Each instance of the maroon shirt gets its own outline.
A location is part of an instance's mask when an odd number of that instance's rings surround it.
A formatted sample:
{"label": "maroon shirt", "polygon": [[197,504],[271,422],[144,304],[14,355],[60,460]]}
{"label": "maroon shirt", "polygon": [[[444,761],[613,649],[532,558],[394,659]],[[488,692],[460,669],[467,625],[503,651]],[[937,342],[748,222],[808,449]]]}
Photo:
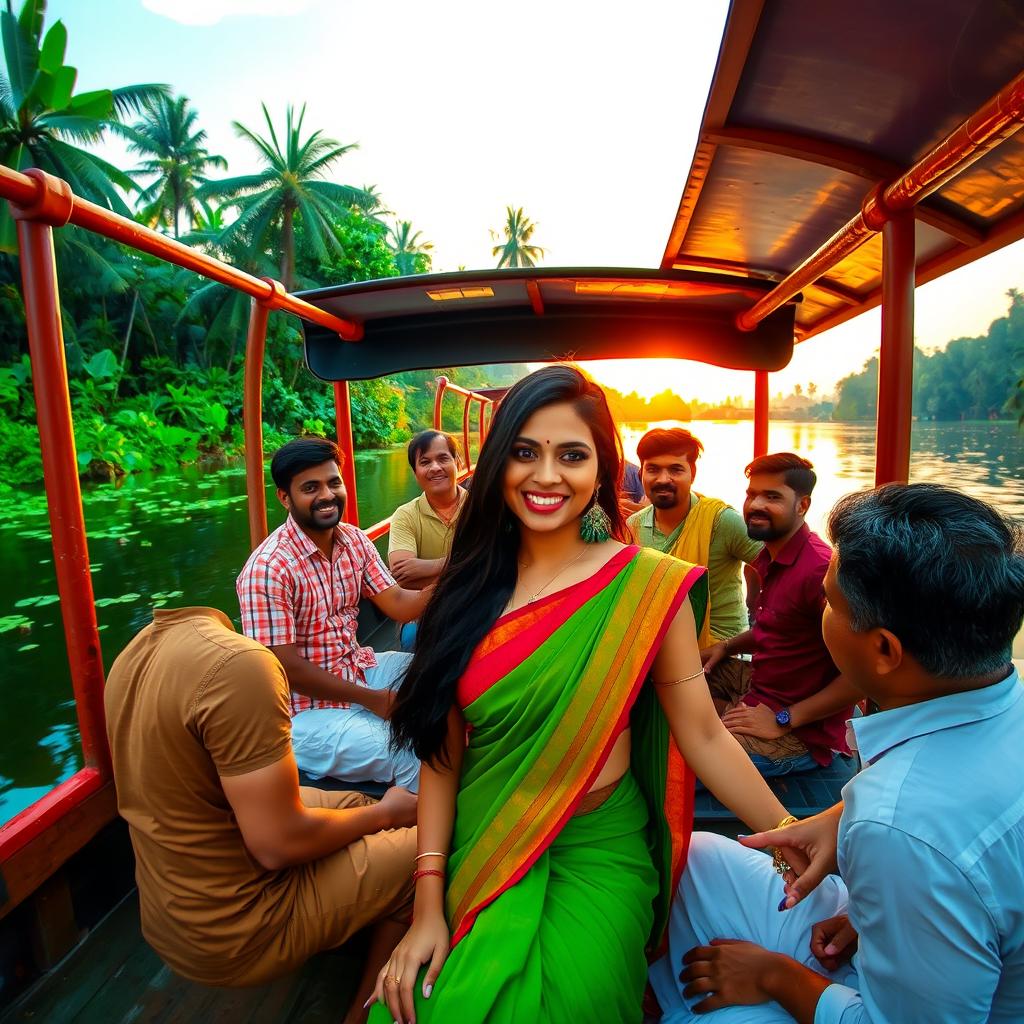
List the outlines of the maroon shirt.
{"label": "maroon shirt", "polygon": [[[766,704],[775,712],[816,694],[839,674],[823,641],[821,623],[824,606],[823,581],[831,556],[830,546],[804,524],[773,560],[765,548],[752,564],[762,580],[753,630],[755,644],[750,689],[744,700],[749,705]],[[841,710],[825,719],[794,729],[795,735],[806,744],[812,757],[821,765],[830,765],[833,750],[849,753],[846,741],[846,721],[852,717],[852,707]]]}

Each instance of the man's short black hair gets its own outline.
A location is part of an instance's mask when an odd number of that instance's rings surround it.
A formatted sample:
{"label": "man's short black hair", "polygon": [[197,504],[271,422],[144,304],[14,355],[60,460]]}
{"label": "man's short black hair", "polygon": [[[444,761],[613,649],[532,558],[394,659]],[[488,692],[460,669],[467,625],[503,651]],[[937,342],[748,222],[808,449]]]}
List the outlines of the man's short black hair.
{"label": "man's short black hair", "polygon": [[450,433],[433,429],[428,429],[418,433],[412,437],[408,444],[407,455],[410,467],[415,470],[416,464],[421,454],[429,449],[436,439],[440,437],[445,439],[449,450],[456,463],[461,465],[461,458],[457,441]]}
{"label": "man's short black hair", "polygon": [[910,485],[892,484],[842,497],[829,515],[828,532],[837,554],[837,583],[850,609],[852,627],[858,632],[880,627],[891,631],[927,673],[944,678],[973,678],[990,674],[1008,663],[1013,639],[1024,621],[1024,558],[1021,527],[983,502],[953,488],[923,483]]}
{"label": "man's short black hair", "polygon": [[271,462],[271,474],[276,487],[281,490],[288,491],[295,476],[303,471],[333,460],[341,468],[343,464],[343,458],[337,444],[325,438],[313,437],[303,437],[288,442],[276,451]]}
{"label": "man's short black hair", "polygon": [[794,491],[798,497],[810,496],[816,483],[816,476],[811,462],[793,453],[766,454],[756,458],[745,467],[745,474],[748,479],[755,473],[782,474],[786,485]]}
{"label": "man's short black hair", "polygon": [[682,428],[653,428],[642,437],[637,446],[637,455],[642,464],[650,459],[669,455],[682,454],[693,470],[697,460],[703,451],[703,443],[689,431]]}

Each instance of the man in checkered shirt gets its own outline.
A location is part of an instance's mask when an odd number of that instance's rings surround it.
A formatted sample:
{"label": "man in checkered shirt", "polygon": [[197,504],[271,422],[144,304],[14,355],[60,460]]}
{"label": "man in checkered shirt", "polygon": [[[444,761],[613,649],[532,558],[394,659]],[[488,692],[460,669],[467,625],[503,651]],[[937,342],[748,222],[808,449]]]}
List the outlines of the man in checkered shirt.
{"label": "man in checkered shirt", "polygon": [[432,591],[410,591],[398,586],[370,541],[359,529],[341,521],[347,497],[340,470],[341,456],[335,443],[319,437],[291,440],[275,453],[270,468],[280,501],[288,511],[288,519],[253,552],[236,581],[244,632],[273,651],[286,671],[291,689],[292,741],[298,767],[315,780],[328,776],[354,782],[371,780],[418,790],[419,763],[411,751],[390,751],[387,721],[394,695],[412,655],[398,652],[376,652],[359,644],[356,635],[360,597],[367,597],[382,613],[402,623],[419,618]]}

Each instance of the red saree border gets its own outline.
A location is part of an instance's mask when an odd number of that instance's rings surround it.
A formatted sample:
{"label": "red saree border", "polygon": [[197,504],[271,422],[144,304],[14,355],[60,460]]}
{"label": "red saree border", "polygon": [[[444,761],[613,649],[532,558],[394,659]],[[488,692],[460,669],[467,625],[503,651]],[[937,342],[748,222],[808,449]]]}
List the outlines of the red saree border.
{"label": "red saree border", "polygon": [[[627,724],[633,707],[670,626],[695,582],[708,571],[704,566],[692,566],[681,581],[666,609],[653,642],[631,684],[623,706],[609,735],[610,739],[595,761],[592,768],[560,816],[503,884],[468,909],[456,926],[451,941],[452,948],[469,933],[479,913],[523,878],[570,820],[584,796],[589,792],[609,758],[615,742]],[[684,799],[683,804],[689,803],[692,815],[693,774],[680,757],[685,772],[689,773],[689,800]],[[673,871],[673,879],[681,875],[683,864]],[[675,842],[672,850],[675,857]]]}
{"label": "red saree border", "polygon": [[638,545],[629,545],[614,555],[590,577],[498,618],[491,631],[478,646],[457,686],[457,700],[460,707],[466,708],[542,644],[585,604],[603,590],[640,552]]}

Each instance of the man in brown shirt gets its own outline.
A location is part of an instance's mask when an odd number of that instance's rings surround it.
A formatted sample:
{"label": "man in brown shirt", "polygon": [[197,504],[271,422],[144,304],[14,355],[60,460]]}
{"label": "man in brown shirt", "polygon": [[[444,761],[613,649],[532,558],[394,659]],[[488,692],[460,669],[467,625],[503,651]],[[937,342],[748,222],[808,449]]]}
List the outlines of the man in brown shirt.
{"label": "man in brown shirt", "polygon": [[362,927],[379,920],[364,979],[346,1022],[366,1019],[361,1004],[371,993],[375,974],[408,924],[415,848],[415,820],[415,796],[401,788],[390,789],[379,803],[357,793],[300,789],[290,742],[289,687],[278,659],[259,643],[236,633],[225,614],[207,607],[155,611],[155,620],[131,641],[112,666],[104,693],[120,814],[127,820],[136,856],[143,934],[172,968],[189,979],[212,985],[253,985],[293,970],[316,952],[337,946]]}

